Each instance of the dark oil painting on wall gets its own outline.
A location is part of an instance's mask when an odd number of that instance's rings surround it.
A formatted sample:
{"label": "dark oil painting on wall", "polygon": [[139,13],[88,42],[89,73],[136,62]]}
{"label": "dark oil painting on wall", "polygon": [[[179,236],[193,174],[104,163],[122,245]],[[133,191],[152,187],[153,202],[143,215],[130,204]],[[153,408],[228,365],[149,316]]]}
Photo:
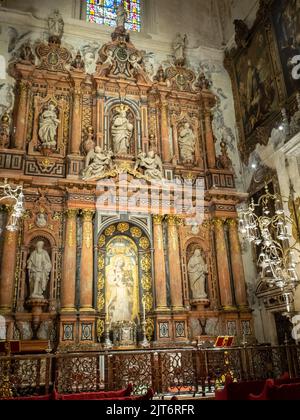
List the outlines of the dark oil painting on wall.
{"label": "dark oil painting on wall", "polygon": [[253,37],[246,51],[237,57],[235,63],[237,83],[240,101],[240,110],[243,122],[245,138],[249,137],[257,127],[261,125],[278,107],[278,94],[271,66],[271,57],[264,30],[263,28],[257,31]]}
{"label": "dark oil painting on wall", "polygon": [[300,0],[275,0],[272,9],[273,10],[272,15],[273,24],[276,35],[280,58],[282,66],[288,98],[296,91],[300,89],[300,80],[297,80],[292,77],[292,72],[294,65],[292,62],[293,57],[300,54]]}

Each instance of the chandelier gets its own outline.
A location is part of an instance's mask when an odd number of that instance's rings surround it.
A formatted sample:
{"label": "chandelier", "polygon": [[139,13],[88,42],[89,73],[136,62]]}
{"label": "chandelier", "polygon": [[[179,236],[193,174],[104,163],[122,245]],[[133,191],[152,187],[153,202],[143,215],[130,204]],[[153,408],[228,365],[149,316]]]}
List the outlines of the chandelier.
{"label": "chandelier", "polygon": [[282,205],[282,197],[278,194],[274,194],[270,193],[266,185],[264,194],[260,197],[257,203],[252,199],[247,209],[242,210],[239,220],[239,229],[241,233],[248,241],[256,246],[258,250],[258,265],[261,269],[261,278],[271,287],[277,287],[281,289],[286,299],[288,313],[290,310],[290,298],[293,294],[300,281],[296,269],[297,264],[295,254],[300,252],[296,245],[300,238],[299,236],[294,242],[290,233],[291,229],[295,223],[290,217],[285,214]]}
{"label": "chandelier", "polygon": [[12,211],[10,215],[6,229],[10,231],[10,232],[14,232],[18,230],[18,221],[22,216],[24,212],[24,201],[23,186],[18,186],[14,187],[9,184],[5,178],[4,184],[0,184],[0,190],[2,193],[0,198],[0,202],[5,200],[14,203]]}

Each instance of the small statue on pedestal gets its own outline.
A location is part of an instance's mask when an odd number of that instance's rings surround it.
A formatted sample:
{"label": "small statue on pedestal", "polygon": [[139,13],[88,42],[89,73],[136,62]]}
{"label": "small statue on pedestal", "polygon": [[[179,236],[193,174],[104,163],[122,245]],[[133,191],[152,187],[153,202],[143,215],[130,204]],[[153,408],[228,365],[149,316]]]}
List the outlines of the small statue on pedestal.
{"label": "small statue on pedestal", "polygon": [[128,16],[125,6],[123,1],[122,0],[116,9],[116,24],[117,28],[125,28],[125,24],[127,20]]}
{"label": "small statue on pedestal", "polygon": [[187,35],[182,36],[180,33],[177,33],[175,40],[173,43],[173,52],[175,60],[175,65],[178,66],[184,66],[186,58],[185,50],[186,48],[187,39]]}
{"label": "small statue on pedestal", "polygon": [[84,71],[85,69],[85,64],[83,59],[82,58],[80,51],[78,51],[74,59],[71,64],[71,68],[77,71]]}
{"label": "small statue on pedestal", "polygon": [[48,21],[49,41],[51,42],[58,43],[60,44],[64,31],[64,22],[59,10],[55,9],[57,10],[52,11],[54,12],[49,16]]}

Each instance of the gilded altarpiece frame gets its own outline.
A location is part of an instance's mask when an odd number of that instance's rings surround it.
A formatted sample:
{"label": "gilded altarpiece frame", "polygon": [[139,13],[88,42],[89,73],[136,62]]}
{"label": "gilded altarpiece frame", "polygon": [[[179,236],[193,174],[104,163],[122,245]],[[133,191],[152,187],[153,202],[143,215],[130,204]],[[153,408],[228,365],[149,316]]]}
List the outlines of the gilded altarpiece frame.
{"label": "gilded altarpiece frame", "polygon": [[[108,321],[111,327],[114,322],[114,312],[116,308],[111,309],[110,301],[115,306],[114,300],[117,301],[117,289],[110,280],[110,274],[113,270],[112,263],[122,259],[125,270],[125,274],[122,280],[122,301],[127,297],[132,302],[129,321],[135,323],[138,327],[144,316],[146,319],[146,331],[149,342],[153,340],[154,328],[154,322],[152,318],[152,313],[154,305],[152,275],[152,266],[151,243],[146,232],[139,227],[129,222],[120,222],[111,224],[100,232],[98,239],[98,267],[96,305],[97,311],[100,316],[97,329],[98,341],[102,340],[104,331],[103,326],[104,320]],[[119,305],[123,306],[120,300]]]}

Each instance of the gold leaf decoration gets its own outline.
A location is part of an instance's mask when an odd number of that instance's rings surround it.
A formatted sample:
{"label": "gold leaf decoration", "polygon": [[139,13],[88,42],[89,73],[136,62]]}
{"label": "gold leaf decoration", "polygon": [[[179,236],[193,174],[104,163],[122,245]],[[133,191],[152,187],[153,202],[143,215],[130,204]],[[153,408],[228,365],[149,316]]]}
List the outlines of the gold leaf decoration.
{"label": "gold leaf decoration", "polygon": [[105,281],[104,276],[102,272],[100,272],[98,276],[98,290],[99,290],[103,289],[105,285]]}
{"label": "gold leaf decoration", "polygon": [[98,311],[101,312],[103,309],[105,305],[105,301],[104,296],[102,292],[98,291],[97,306]]}
{"label": "gold leaf decoration", "polygon": [[148,249],[149,249],[150,245],[150,243],[148,239],[149,238],[143,237],[142,237],[139,242],[141,248],[145,250]]}
{"label": "gold leaf decoration", "polygon": [[116,229],[117,228],[113,225],[111,226],[109,226],[105,231],[105,235],[107,236],[111,236],[115,233]]}
{"label": "gold leaf decoration", "polygon": [[99,270],[103,270],[105,265],[105,261],[104,256],[100,254],[98,258],[98,268]]}
{"label": "gold leaf decoration", "polygon": [[100,248],[104,246],[106,241],[105,235],[101,235],[99,238],[98,243],[98,245]]}
{"label": "gold leaf decoration", "polygon": [[150,291],[152,287],[152,281],[150,276],[148,275],[143,275],[142,278],[141,282],[142,286],[142,288],[146,291]]}
{"label": "gold leaf decoration", "polygon": [[127,223],[119,223],[117,227],[117,230],[122,233],[124,233],[128,231],[129,229],[129,224]]}
{"label": "gold leaf decoration", "polygon": [[148,292],[149,293],[144,294],[143,298],[142,299],[143,305],[144,305],[147,312],[151,311],[153,306],[153,299],[152,294]]}
{"label": "gold leaf decoration", "polygon": [[154,322],[152,318],[147,318],[146,321],[145,329],[146,335],[147,340],[150,342],[152,341],[154,332]]}
{"label": "gold leaf decoration", "polygon": [[142,236],[142,232],[140,228],[134,227],[132,227],[130,231],[133,237],[136,238],[140,238]]}
{"label": "gold leaf decoration", "polygon": [[150,255],[146,254],[148,255],[144,255],[141,259],[141,266],[142,270],[148,272],[146,271],[150,271],[151,267],[151,259]]}
{"label": "gold leaf decoration", "polygon": [[101,339],[104,333],[104,321],[100,319],[98,319],[97,324],[97,336],[100,340]]}

